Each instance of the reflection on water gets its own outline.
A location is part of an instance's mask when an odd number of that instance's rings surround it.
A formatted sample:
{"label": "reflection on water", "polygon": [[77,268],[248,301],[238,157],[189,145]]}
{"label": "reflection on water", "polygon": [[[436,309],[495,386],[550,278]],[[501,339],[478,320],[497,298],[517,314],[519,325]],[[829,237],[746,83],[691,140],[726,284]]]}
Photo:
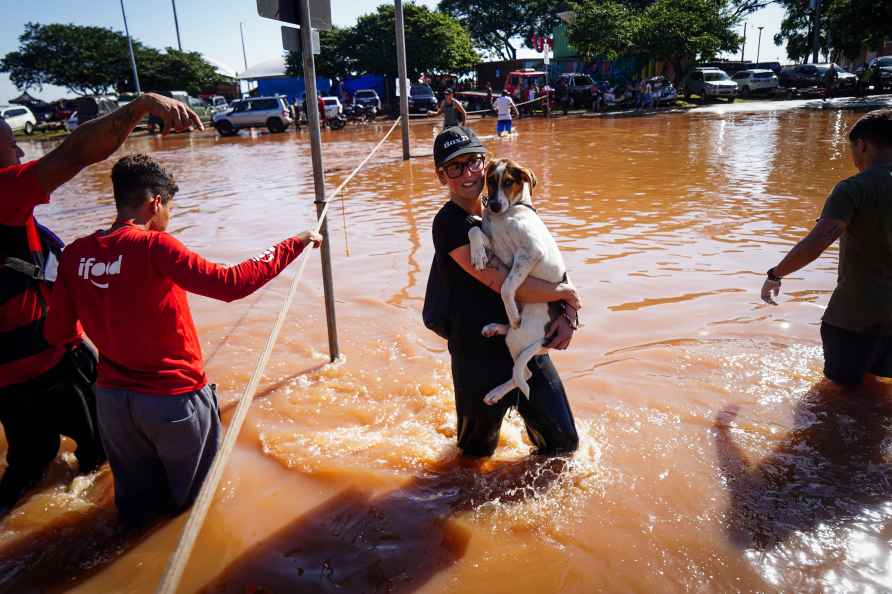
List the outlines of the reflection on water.
{"label": "reflection on water", "polygon": [[[454,456],[454,405],[445,345],[420,324],[421,301],[432,252],[430,222],[446,196],[427,157],[402,162],[398,139],[388,143],[347,188],[329,219],[340,339],[345,361],[328,365],[318,259],[314,255],[184,580],[182,592],[256,590],[268,576],[271,591],[343,586],[340,591],[451,592],[709,592],[879,590],[890,580],[889,425],[887,411],[819,398],[822,362],[817,323],[835,282],[836,248],[784,283],[783,303],[774,309],[759,302],[758,291],[766,271],[815,220],[824,198],[838,180],[852,173],[843,132],[856,115],[831,111],[744,112],[737,109],[646,118],[519,120],[517,137],[484,141],[490,152],[531,166],[541,181],[532,200],[562,248],[571,276],[582,292],[584,327],[568,351],[554,354],[576,416],[582,447],[568,467],[540,486],[527,472],[498,474],[533,463],[519,418],[508,418],[494,460],[483,470],[438,466]],[[176,174],[180,186],[171,230],[187,245],[217,261],[237,262],[312,224],[314,213],[308,137],[305,131],[276,135],[256,133],[221,140],[212,133],[130,140],[122,152],[151,151]],[[244,301],[226,304],[191,298],[208,368],[226,407],[242,392],[291,280],[282,277]],[[76,592],[144,592],[153,590],[183,523],[180,519],[163,526],[114,561],[73,581],[43,581]],[[37,215],[67,241],[111,221],[110,161],[91,167],[58,192]],[[66,491],[62,481],[48,485],[0,525],[1,542],[34,551],[43,527],[73,524],[85,513],[104,513],[108,502]],[[323,132],[327,184],[333,189],[387,130],[380,125]],[[742,410],[732,430],[714,433],[715,413],[733,404]],[[430,153],[431,124],[413,124],[413,153]],[[479,132],[491,135],[494,121],[472,122]],[[813,420],[789,424],[794,410]],[[25,151],[36,156],[43,148],[25,143]],[[102,558],[102,546],[85,556]]]}
{"label": "reflection on water", "polygon": [[729,423],[736,417],[740,407],[732,406],[722,411],[717,418],[717,444],[720,467],[732,497],[727,515],[729,539],[747,552],[747,557],[778,587],[795,581],[801,591],[846,590],[859,583],[858,591],[885,590],[892,585],[892,562],[888,551],[892,512],[892,394],[889,390],[845,392],[823,380],[802,396],[795,408],[794,426],[759,463],[752,463],[733,437]]}

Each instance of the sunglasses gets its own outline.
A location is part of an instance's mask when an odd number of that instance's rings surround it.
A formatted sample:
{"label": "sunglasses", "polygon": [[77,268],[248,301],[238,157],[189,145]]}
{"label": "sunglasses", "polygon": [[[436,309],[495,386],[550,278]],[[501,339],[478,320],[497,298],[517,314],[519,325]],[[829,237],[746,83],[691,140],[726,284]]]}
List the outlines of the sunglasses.
{"label": "sunglasses", "polygon": [[477,156],[464,162],[448,164],[442,168],[448,178],[453,179],[458,178],[465,174],[466,169],[474,173],[482,171],[485,161],[485,157],[481,156]]}

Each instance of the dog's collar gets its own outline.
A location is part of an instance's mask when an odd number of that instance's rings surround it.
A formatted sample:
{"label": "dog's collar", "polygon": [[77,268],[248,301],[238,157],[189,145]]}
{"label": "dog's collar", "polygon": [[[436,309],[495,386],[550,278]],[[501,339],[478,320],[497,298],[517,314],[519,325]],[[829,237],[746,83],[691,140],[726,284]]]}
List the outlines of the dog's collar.
{"label": "dog's collar", "polygon": [[526,207],[530,209],[537,214],[537,210],[531,205],[526,203],[520,202],[519,202],[512,206],[522,206]]}

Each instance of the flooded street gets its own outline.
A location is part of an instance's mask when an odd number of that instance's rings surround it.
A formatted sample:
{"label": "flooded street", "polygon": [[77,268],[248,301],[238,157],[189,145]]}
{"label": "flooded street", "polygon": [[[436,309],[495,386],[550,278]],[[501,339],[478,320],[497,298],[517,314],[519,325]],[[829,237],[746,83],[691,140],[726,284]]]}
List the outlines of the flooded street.
{"label": "flooded street", "polygon": [[[639,118],[570,118],[519,120],[514,140],[493,139],[494,119],[471,122],[492,155],[528,164],[540,179],[532,201],[560,245],[571,277],[583,295],[583,325],[568,351],[552,353],[573,407],[582,444],[567,463],[531,459],[522,423],[516,413],[507,420],[496,457],[478,467],[456,459],[454,406],[446,343],[424,328],[419,314],[432,255],[431,222],[447,195],[432,172],[432,122],[412,125],[414,160],[402,162],[398,131],[331,206],[329,223],[342,362],[329,366],[319,257],[315,252],[182,583],[181,592],[589,593],[594,592],[883,592],[892,585],[892,404],[840,399],[821,384],[820,317],[836,281],[837,248],[784,282],[780,307],[765,306],[758,297],[764,274],[809,229],[835,182],[854,173],[844,133],[859,114],[840,111],[717,112]],[[170,231],[189,247],[216,261],[236,263],[313,224],[315,214],[308,132],[219,138],[212,132],[163,138],[134,137],[117,153],[150,152],[174,172],[180,187]],[[111,535],[108,471],[68,484],[70,474],[60,461],[42,490],[0,523],[0,591],[153,592],[186,518],[171,521],[141,540],[118,544]],[[225,423],[253,370],[297,267],[293,267],[255,295],[231,304],[190,296],[210,378],[219,388]],[[114,157],[83,172],[36,214],[67,242],[112,222],[114,211],[109,176]],[[383,125],[322,132],[327,184],[331,192],[388,129]],[[22,142],[28,159],[49,148]]]}

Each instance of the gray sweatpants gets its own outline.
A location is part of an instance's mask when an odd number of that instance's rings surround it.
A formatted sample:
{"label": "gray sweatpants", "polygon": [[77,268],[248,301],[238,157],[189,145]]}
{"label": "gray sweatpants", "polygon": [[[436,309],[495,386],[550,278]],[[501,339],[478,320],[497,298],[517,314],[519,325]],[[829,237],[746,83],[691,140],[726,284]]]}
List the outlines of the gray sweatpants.
{"label": "gray sweatpants", "polygon": [[97,414],[102,442],[107,452],[114,479],[116,504],[121,521],[128,525],[140,525],[159,515],[181,511],[194,501],[219,447],[221,426],[214,386],[209,384],[199,391],[177,396],[150,394],[97,387]]}

